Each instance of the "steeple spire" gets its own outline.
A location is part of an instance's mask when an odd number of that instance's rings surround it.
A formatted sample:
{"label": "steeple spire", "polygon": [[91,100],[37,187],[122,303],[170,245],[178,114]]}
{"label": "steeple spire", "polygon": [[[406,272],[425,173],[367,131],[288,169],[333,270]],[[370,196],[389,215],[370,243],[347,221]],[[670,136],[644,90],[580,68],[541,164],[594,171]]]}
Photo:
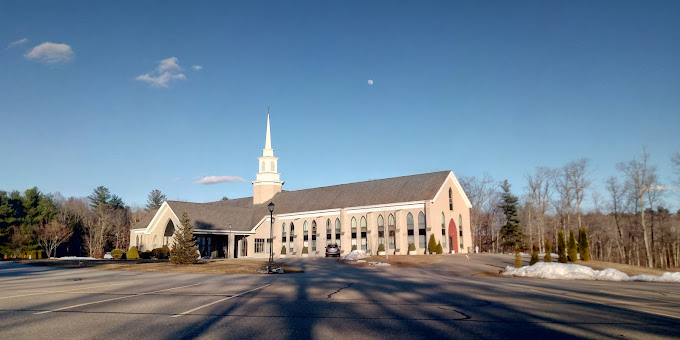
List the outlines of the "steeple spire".
{"label": "steeple spire", "polygon": [[271,141],[270,122],[270,115],[269,110],[270,112],[270,108],[268,105],[267,110],[267,125],[266,132],[265,149],[271,149]]}

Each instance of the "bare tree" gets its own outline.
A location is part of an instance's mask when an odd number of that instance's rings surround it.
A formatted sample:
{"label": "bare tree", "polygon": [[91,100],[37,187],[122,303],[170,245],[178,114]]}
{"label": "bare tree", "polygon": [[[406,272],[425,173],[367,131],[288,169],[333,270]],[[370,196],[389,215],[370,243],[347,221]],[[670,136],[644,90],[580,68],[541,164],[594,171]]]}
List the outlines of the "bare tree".
{"label": "bare tree", "polygon": [[484,211],[488,206],[489,202],[496,193],[496,186],[494,180],[488,173],[484,173],[483,177],[480,180],[473,176],[462,176],[459,180],[461,186],[468,197],[472,206],[470,213],[470,220],[473,233],[475,240],[475,244],[482,250],[482,229],[481,222],[484,216]]}
{"label": "bare tree", "polygon": [[621,225],[621,210],[622,200],[625,193],[624,189],[618,182],[615,177],[610,177],[606,183],[608,193],[609,191],[611,202],[611,207],[610,209],[613,215],[617,232],[617,243],[619,247],[621,260],[625,260],[625,263],[631,263],[627,256],[626,248]]}
{"label": "bare tree", "polygon": [[574,195],[573,188],[571,184],[570,173],[567,165],[552,171],[552,177],[553,187],[560,198],[555,203],[555,207],[561,219],[562,229],[570,229],[570,219],[572,211],[572,204],[574,200]]}
{"label": "bare tree", "polygon": [[645,221],[645,214],[644,203],[645,195],[656,186],[657,177],[656,172],[656,167],[649,164],[649,155],[645,147],[643,147],[643,152],[640,160],[634,159],[626,163],[619,163],[617,166],[618,169],[626,174],[628,183],[632,189],[637,201],[636,205],[639,209],[640,217],[639,221],[643,231],[643,237],[648,266],[653,268],[653,258],[651,252],[647,227]]}
{"label": "bare tree", "polygon": [[552,169],[545,167],[536,167],[534,174],[525,175],[530,198],[537,211],[537,224],[538,240],[540,251],[543,252],[545,230],[544,232],[545,215],[548,208],[551,192],[551,185]]}
{"label": "bare tree", "polygon": [[44,248],[48,255],[48,257],[56,257],[56,248],[62,243],[67,241],[72,236],[73,232],[65,223],[56,219],[53,219],[47,223],[36,228],[36,232],[40,245]]}
{"label": "bare tree", "polygon": [[589,187],[592,182],[590,176],[592,172],[588,158],[583,158],[576,161],[569,162],[565,167],[568,174],[567,178],[575,199],[577,207],[577,219],[579,229],[582,225],[581,216],[582,216],[581,205],[583,201],[585,190]]}

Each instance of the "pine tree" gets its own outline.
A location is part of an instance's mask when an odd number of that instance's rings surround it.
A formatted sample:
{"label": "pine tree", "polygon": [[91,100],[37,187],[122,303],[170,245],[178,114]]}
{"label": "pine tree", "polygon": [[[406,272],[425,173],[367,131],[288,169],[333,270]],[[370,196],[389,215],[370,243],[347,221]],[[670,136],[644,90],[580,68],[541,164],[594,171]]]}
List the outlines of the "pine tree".
{"label": "pine tree", "polygon": [[578,254],[576,242],[573,230],[569,230],[569,238],[567,248],[568,256],[568,260],[571,262],[575,262],[577,259]]}
{"label": "pine tree", "polygon": [[173,236],[174,240],[170,258],[170,262],[177,264],[194,264],[197,260],[197,248],[193,233],[194,229],[191,225],[191,221],[186,212],[183,212],[181,221]]}
{"label": "pine tree", "polygon": [[567,258],[565,253],[566,249],[566,245],[563,230],[560,229],[558,232],[558,262],[561,263],[568,263]]}
{"label": "pine tree", "polygon": [[436,253],[436,246],[437,244],[435,240],[434,234],[431,234],[431,236],[428,243],[428,250],[430,254],[432,254]]}
{"label": "pine tree", "polygon": [[549,240],[545,240],[545,249],[544,262],[553,262],[551,254],[552,248],[551,241]]}
{"label": "pine tree", "polygon": [[517,215],[517,206],[518,198],[510,193],[510,183],[506,179],[501,185],[503,192],[501,195],[502,199],[502,204],[498,207],[501,208],[506,218],[506,223],[500,230],[500,234],[504,240],[502,246],[508,246],[514,249],[519,249],[523,239],[523,230],[519,223],[520,221]]}
{"label": "pine tree", "polygon": [[579,245],[578,243],[580,257],[582,261],[590,261],[589,244],[589,243],[587,231],[584,226],[583,228],[580,228],[579,233]]}
{"label": "pine tree", "polygon": [[153,189],[149,194],[147,200],[146,208],[147,210],[151,210],[158,209],[167,198],[166,197],[160,190],[156,189]]}
{"label": "pine tree", "polygon": [[534,244],[532,247],[532,253],[530,261],[530,265],[532,265],[539,262],[539,259],[538,254],[539,250],[538,246]]}

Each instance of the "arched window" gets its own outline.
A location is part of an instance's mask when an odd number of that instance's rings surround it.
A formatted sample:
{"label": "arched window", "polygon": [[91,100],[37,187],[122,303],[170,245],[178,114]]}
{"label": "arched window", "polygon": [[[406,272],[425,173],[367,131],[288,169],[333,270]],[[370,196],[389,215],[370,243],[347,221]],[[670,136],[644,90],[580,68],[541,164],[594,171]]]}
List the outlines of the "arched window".
{"label": "arched window", "polygon": [[421,210],[418,215],[418,220],[419,238],[420,248],[426,248],[426,224],[425,215]]}
{"label": "arched window", "polygon": [[447,249],[446,246],[446,235],[445,220],[445,216],[443,212],[442,211],[441,218],[441,223],[442,239],[441,237],[442,243],[442,247],[443,249]]}
{"label": "arched window", "polygon": [[340,240],[341,232],[341,223],[339,218],[336,218],[335,223],[335,242],[339,247],[341,244]]}
{"label": "arched window", "polygon": [[361,249],[363,250],[367,250],[367,222],[366,218],[362,216],[360,221],[361,233]]}
{"label": "arched window", "polygon": [[460,246],[459,244],[461,251],[463,248],[463,243],[464,245],[463,238],[463,234],[462,219],[462,215],[459,215],[459,225],[458,223],[459,229],[459,238]]}
{"label": "arched window", "polygon": [[164,245],[168,245],[169,244],[171,239],[173,236],[175,229],[174,224],[171,219],[169,219],[166,225],[166,227],[164,233]]}
{"label": "arched window", "polygon": [[290,225],[290,232],[289,243],[290,253],[292,254],[294,251],[294,229],[295,227],[293,222],[291,222]]}
{"label": "arched window", "polygon": [[140,242],[139,241],[139,235],[137,235],[136,238],[136,242],[135,246],[139,249]]}
{"label": "arched window", "polygon": [[286,225],[285,221],[282,225],[282,247],[284,247],[288,248],[288,242],[286,230]]}
{"label": "arched window", "polygon": [[316,247],[317,229],[317,225],[315,220],[313,220],[312,223],[312,251],[316,251]]}
{"label": "arched window", "polygon": [[327,219],[326,226],[326,243],[327,245],[331,244],[332,234],[332,230],[331,223],[330,219]]}
{"label": "arched window", "polygon": [[156,249],[157,247],[157,242],[158,236],[156,235],[154,235],[152,245],[152,249]]}
{"label": "arched window", "polygon": [[383,247],[385,243],[384,236],[384,219],[382,215],[379,215],[378,218],[377,222],[378,226],[378,245],[383,244]]}
{"label": "arched window", "polygon": [[407,233],[408,237],[407,238],[409,246],[409,248],[411,243],[415,245],[414,234],[414,222],[412,213],[409,212],[407,215]]}
{"label": "arched window", "polygon": [[308,247],[309,231],[308,226],[308,222],[306,221],[304,221],[303,226],[303,247]]}
{"label": "arched window", "polygon": [[275,166],[275,162],[273,161],[271,161],[271,170],[272,172],[276,172]]}
{"label": "arched window", "polygon": [[392,249],[396,249],[396,244],[395,240],[396,230],[395,217],[391,214],[389,215],[388,216],[388,236],[389,248]]}
{"label": "arched window", "polygon": [[453,210],[453,201],[452,188],[449,188],[449,209],[452,210]]}
{"label": "arched window", "polygon": [[351,242],[352,250],[355,250],[357,247],[357,222],[355,217],[352,217],[351,222]]}

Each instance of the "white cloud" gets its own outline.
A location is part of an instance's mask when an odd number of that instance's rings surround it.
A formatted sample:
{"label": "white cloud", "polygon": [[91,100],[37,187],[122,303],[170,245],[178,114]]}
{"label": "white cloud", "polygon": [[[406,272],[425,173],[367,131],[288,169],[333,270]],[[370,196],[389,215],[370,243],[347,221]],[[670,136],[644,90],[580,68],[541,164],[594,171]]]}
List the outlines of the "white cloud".
{"label": "white cloud", "polygon": [[203,70],[202,69],[203,67],[199,65],[193,65],[192,68],[197,71]]}
{"label": "white cloud", "polygon": [[49,64],[70,62],[73,59],[74,53],[70,45],[64,44],[48,42],[45,42],[36,46],[24,55],[27,59]]}
{"label": "white cloud", "polygon": [[8,45],[8,49],[9,48],[16,46],[21,45],[29,41],[28,40],[27,38],[23,38],[12,42]]}
{"label": "white cloud", "polygon": [[235,176],[207,176],[196,182],[198,184],[213,184],[223,182],[246,182],[244,181],[246,180],[241,177]]}
{"label": "white cloud", "polygon": [[164,59],[160,61],[158,67],[153,71],[138,76],[134,79],[141,81],[146,82],[155,87],[168,87],[169,83],[174,80],[183,80],[187,77],[181,72],[181,68],[176,57],[169,57],[171,58]]}

